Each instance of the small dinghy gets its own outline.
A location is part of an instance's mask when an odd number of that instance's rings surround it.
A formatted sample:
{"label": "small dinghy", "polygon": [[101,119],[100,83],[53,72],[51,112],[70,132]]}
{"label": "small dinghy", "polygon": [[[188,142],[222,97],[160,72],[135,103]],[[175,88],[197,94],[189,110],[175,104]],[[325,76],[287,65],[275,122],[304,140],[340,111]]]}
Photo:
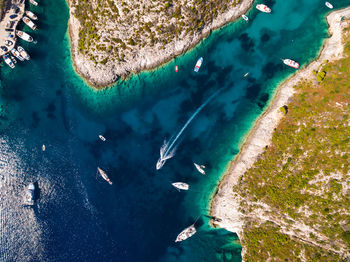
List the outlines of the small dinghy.
{"label": "small dinghy", "polygon": [[249,18],[245,15],[243,13],[242,17],[245,21],[249,21]]}
{"label": "small dinghy", "polygon": [[42,151],[45,151],[46,149],[45,145],[43,143],[42,147]]}
{"label": "small dinghy", "polygon": [[203,60],[203,59],[201,56],[197,61],[195,66],[194,69],[195,72],[198,72],[202,64]]}
{"label": "small dinghy", "polygon": [[327,2],[325,2],[325,4],[328,8],[333,9],[333,5],[331,3]]}

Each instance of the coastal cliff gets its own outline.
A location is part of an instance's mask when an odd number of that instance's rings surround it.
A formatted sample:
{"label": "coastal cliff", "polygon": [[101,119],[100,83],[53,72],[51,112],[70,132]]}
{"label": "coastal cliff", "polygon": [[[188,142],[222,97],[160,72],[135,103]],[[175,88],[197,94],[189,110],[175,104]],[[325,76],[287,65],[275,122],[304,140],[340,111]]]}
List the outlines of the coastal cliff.
{"label": "coastal cliff", "polygon": [[278,261],[348,261],[350,257],[350,217],[347,208],[350,204],[349,140],[350,134],[350,126],[348,118],[350,102],[349,96],[350,38],[349,29],[350,7],[327,15],[327,20],[331,37],[325,41],[322,51],[317,60],[298,72],[279,87],[275,97],[267,110],[257,121],[242,147],[241,152],[231,164],[229,170],[221,182],[211,204],[211,215],[215,218],[213,225],[237,233],[242,243],[242,256],[244,261],[266,261],[270,259]]}
{"label": "coastal cliff", "polygon": [[121,78],[125,78],[130,74],[154,68],[185,52],[197,44],[214,30],[238,18],[250,8],[255,0],[229,0],[223,1],[213,0],[201,1],[197,0],[193,1],[182,0],[178,1],[130,1],[112,0],[96,1],[69,0],[70,11],[69,28],[72,58],[76,71],[95,87],[106,87]]}

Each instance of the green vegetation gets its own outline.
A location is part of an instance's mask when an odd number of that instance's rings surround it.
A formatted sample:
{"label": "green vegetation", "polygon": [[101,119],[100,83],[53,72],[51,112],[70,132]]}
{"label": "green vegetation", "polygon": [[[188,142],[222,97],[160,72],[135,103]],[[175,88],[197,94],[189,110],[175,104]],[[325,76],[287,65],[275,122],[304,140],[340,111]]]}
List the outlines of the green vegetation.
{"label": "green vegetation", "polygon": [[[299,261],[301,252],[307,261],[344,261],[338,256],[350,251],[350,172],[349,168],[350,160],[350,124],[349,120],[350,106],[350,79],[349,75],[350,61],[350,39],[349,30],[346,34],[345,58],[339,60],[335,62],[325,62],[318,72],[314,72],[317,82],[313,80],[305,80],[296,86],[297,91],[287,108],[280,108],[285,114],[284,119],[280,122],[272,138],[272,144],[267,148],[250,170],[243,175],[238,186],[234,190],[242,195],[245,200],[242,204],[242,213],[253,213],[262,203],[271,207],[264,214],[281,224],[287,223],[291,227],[298,228],[297,224],[304,224],[318,234],[310,233],[307,240],[302,232],[294,232],[300,239],[292,239],[288,236],[283,234],[276,225],[266,224],[260,225],[261,221],[250,221],[245,228],[245,240],[247,248],[246,261],[265,261],[269,256],[280,261]],[[322,249],[312,244],[304,244],[311,239]]]}

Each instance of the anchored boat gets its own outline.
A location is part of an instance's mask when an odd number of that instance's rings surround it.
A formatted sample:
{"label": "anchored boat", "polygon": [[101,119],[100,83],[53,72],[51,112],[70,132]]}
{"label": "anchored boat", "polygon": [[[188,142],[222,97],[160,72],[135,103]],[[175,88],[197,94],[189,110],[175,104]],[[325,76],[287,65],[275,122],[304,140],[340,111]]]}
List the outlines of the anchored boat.
{"label": "anchored boat", "polygon": [[203,165],[199,165],[195,163],[194,164],[194,165],[199,172],[204,175],[206,174],[205,171],[204,172],[205,166]]}
{"label": "anchored boat", "polygon": [[175,72],[178,72],[178,67],[179,66],[175,65]]}
{"label": "anchored boat", "polygon": [[197,72],[198,72],[202,64],[203,60],[203,59],[201,56],[197,61],[196,66],[195,64],[194,71]]}
{"label": "anchored boat", "polygon": [[27,16],[23,16],[22,19],[23,22],[33,30],[36,30],[37,28],[37,27]]}
{"label": "anchored boat", "polygon": [[192,225],[184,229],[177,237],[175,241],[176,242],[180,242],[185,240],[189,238],[195,234],[196,232],[196,230],[193,223]]}
{"label": "anchored boat", "polygon": [[34,204],[34,195],[35,187],[33,183],[30,183],[25,193],[24,202],[25,205],[33,206]]}
{"label": "anchored boat", "polygon": [[242,18],[246,21],[248,21],[250,19],[245,15],[243,13]]}
{"label": "anchored boat", "polygon": [[10,57],[6,55],[3,55],[3,58],[5,62],[9,67],[13,69],[15,66]]}
{"label": "anchored boat", "polygon": [[333,5],[331,3],[327,2],[325,2],[325,4],[328,8],[333,9]]}
{"label": "anchored boat", "polygon": [[180,190],[187,190],[189,189],[189,185],[186,183],[180,182],[176,182],[171,184],[176,188]]}
{"label": "anchored boat", "polygon": [[102,177],[103,179],[107,181],[111,186],[112,184],[112,182],[111,181],[105,172],[106,171],[104,171],[100,168],[98,167],[97,169],[99,173]]}
{"label": "anchored boat", "polygon": [[295,62],[294,60],[288,59],[282,59],[283,63],[287,65],[296,69],[300,68],[299,67],[299,63]]}
{"label": "anchored boat", "polygon": [[16,50],[18,49],[13,48],[12,50],[11,48],[11,52],[13,55],[14,56],[21,61],[24,61],[24,58],[20,55],[19,51]]}
{"label": "anchored boat", "polygon": [[33,38],[28,34],[26,32],[20,31],[17,30],[16,33],[17,36],[24,40],[28,42],[33,42]]}
{"label": "anchored boat", "polygon": [[106,141],[106,138],[104,136],[100,135],[99,134],[99,138],[103,141]]}
{"label": "anchored boat", "polygon": [[256,6],[256,10],[257,9],[262,12],[267,13],[271,13],[271,9],[267,6],[263,4],[259,4]]}
{"label": "anchored boat", "polygon": [[17,49],[21,56],[22,57],[27,60],[30,60],[30,57],[28,53],[20,46],[18,46]]}
{"label": "anchored boat", "polygon": [[30,0],[30,3],[34,5],[35,6],[39,5],[38,4],[35,0]]}
{"label": "anchored boat", "polygon": [[32,12],[31,11],[27,11],[25,12],[28,17],[34,20],[37,20],[38,19],[36,15]]}

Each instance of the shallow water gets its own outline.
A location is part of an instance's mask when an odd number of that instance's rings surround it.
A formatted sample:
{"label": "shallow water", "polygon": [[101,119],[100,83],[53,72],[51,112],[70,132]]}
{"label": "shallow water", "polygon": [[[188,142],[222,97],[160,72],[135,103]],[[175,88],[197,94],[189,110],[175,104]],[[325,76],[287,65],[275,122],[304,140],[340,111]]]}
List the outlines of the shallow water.
{"label": "shallow water", "polygon": [[[31,62],[18,63],[14,71],[3,64],[1,68],[0,190],[0,261],[241,261],[240,248],[236,235],[221,229],[210,229],[207,216],[209,200],[229,161],[238,153],[240,144],[256,119],[266,107],[279,83],[295,71],[281,64],[280,58],[292,58],[304,66],[316,57],[327,34],[327,26],[323,17],[329,11],[320,0],[286,1],[265,1],[273,10],[272,14],[258,13],[254,8],[248,13],[250,23],[239,20],[215,32],[188,53],[153,71],[142,73],[112,87],[99,91],[92,90],[74,73],[71,62],[67,32],[68,9],[64,0],[40,1],[40,7],[31,8],[39,17],[39,30],[34,33],[25,28],[38,41],[37,45],[20,43],[32,56]],[[167,161],[159,172],[154,169],[163,140],[174,136],[202,103],[220,88],[224,89],[194,119],[180,137],[175,157]],[[36,193],[37,203],[33,209],[22,207],[24,188],[31,182],[35,182],[38,189]],[[175,244],[174,240],[179,232],[198,219],[198,233],[185,242]],[[191,189],[187,192],[177,192],[170,184],[177,181],[189,182]],[[96,175],[97,165],[105,170],[113,182],[111,187]],[[203,176],[194,169],[193,162],[207,165],[207,176]],[[200,55],[205,58],[199,73],[193,73],[194,64]],[[349,5],[349,1],[339,0],[333,6],[339,8]],[[108,141],[102,143],[97,134],[103,134]],[[46,152],[41,151],[41,144],[46,144]],[[179,73],[174,72],[175,64],[179,66]],[[248,77],[242,77],[248,71]]]}

